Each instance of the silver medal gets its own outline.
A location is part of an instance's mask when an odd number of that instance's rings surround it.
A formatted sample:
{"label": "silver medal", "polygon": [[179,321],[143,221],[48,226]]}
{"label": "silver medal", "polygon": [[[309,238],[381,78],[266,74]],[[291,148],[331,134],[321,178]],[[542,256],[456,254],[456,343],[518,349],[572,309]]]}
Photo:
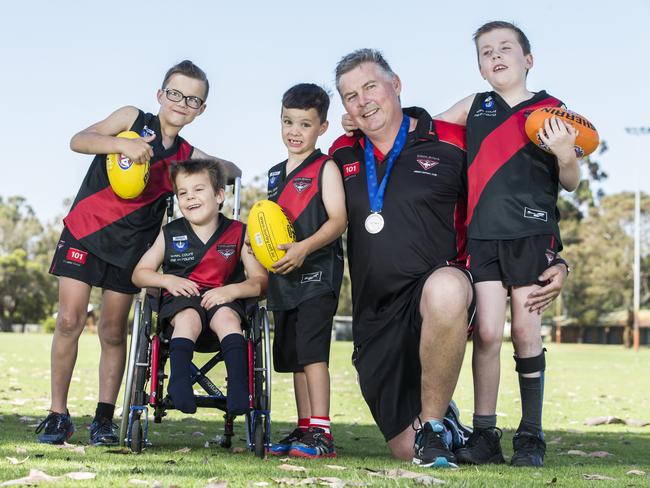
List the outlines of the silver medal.
{"label": "silver medal", "polygon": [[377,234],[383,229],[384,225],[384,219],[381,214],[377,213],[371,213],[365,220],[365,228],[368,233],[373,234]]}

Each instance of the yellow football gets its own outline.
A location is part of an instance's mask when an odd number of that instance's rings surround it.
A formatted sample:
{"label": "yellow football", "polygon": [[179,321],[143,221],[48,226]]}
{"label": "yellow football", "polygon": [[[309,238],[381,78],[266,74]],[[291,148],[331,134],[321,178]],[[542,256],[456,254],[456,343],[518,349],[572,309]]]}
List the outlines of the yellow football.
{"label": "yellow football", "polygon": [[274,272],[272,265],[284,256],[285,251],[277,248],[278,244],[284,244],[295,242],[295,232],[293,226],[279,205],[269,200],[262,200],[255,203],[250,211],[248,219],[247,231],[252,249],[258,261],[268,270]]}
{"label": "yellow football", "polygon": [[[129,158],[122,154],[113,153],[106,156],[106,168],[109,182],[114,192],[120,197],[124,199],[132,199],[138,197],[144,190],[147,184],[149,177],[149,162],[141,164],[134,164]],[[136,132],[130,131],[123,131],[116,136],[133,139],[140,137]]]}

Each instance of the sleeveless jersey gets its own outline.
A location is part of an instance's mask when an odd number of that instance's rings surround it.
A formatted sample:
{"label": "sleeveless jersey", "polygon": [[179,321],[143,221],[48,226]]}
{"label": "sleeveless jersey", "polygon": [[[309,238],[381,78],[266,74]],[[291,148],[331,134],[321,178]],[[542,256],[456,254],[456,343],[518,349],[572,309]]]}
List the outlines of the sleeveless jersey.
{"label": "sleeveless jersey", "polygon": [[468,234],[471,239],[507,240],[536,235],[554,235],[559,240],[559,212],[556,206],[558,196],[559,170],[556,157],[542,150],[530,141],[524,130],[526,118],[535,109],[546,106],[561,106],[562,102],[542,91],[527,100],[511,108],[495,91],[476,94],[467,118],[468,172]]}
{"label": "sleeveless jersey", "polygon": [[[466,162],[465,153],[465,132],[463,126],[433,120],[425,110],[417,108],[404,109],[405,114],[418,120],[416,128],[408,134],[405,146],[395,161],[387,183],[382,212],[385,223],[384,228],[374,235],[367,232],[364,223],[370,211],[364,156],[365,138],[358,132],[352,137],[343,136],[335,141],[329,152],[340,167],[344,180],[348,219],[347,249],[352,287],[354,342],[360,345],[390,324],[406,327],[413,314],[410,305],[419,282],[438,266],[447,262],[457,261],[463,264],[465,257]],[[379,183],[381,178],[384,155],[374,148]]]}
{"label": "sleeveless jersey", "polygon": [[140,111],[131,129],[142,136],[155,134],[156,138],[152,142],[154,155],[150,162],[149,181],[140,197],[128,200],[122,199],[115,194],[110,186],[106,170],[106,155],[96,155],[84,179],[70,211],[64,219],[65,225],[77,240],[81,242],[87,250],[101,259],[120,268],[126,268],[134,266],[158,234],[166,206],[166,197],[173,195],[171,182],[169,176],[169,166],[174,161],[182,161],[190,158],[194,148],[178,135],[169,150],[163,147],[159,120],[157,116]]}
{"label": "sleeveless jersey", "polygon": [[163,264],[163,272],[191,280],[195,282],[201,290],[217,288],[227,284],[241,282],[246,279],[240,257],[244,238],[245,227],[241,222],[232,220],[220,214],[218,228],[205,244],[195,233],[190,224],[185,218],[176,219],[163,227],[165,250]]}
{"label": "sleeveless jersey", "polygon": [[[314,234],[329,218],[322,200],[322,176],[325,164],[330,158],[316,150],[290,174],[286,174],[287,160],[271,168],[268,174],[268,198],[279,204],[294,227],[297,242],[303,240]],[[270,310],[289,310],[295,308],[303,301],[331,291],[338,297],[343,275],[343,255],[341,239],[338,239],[308,255],[301,267],[287,275],[269,273],[269,284],[267,292],[267,303]]]}

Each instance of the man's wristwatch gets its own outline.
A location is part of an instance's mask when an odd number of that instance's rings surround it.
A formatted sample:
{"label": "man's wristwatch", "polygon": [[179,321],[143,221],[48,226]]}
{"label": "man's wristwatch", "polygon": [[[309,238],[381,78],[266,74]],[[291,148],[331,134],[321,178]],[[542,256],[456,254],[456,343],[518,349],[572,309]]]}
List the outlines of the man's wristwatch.
{"label": "man's wristwatch", "polygon": [[553,265],[561,264],[565,266],[567,270],[567,275],[570,274],[571,270],[571,269],[568,263],[563,259],[559,257],[556,257],[550,264],[550,266],[555,266]]}

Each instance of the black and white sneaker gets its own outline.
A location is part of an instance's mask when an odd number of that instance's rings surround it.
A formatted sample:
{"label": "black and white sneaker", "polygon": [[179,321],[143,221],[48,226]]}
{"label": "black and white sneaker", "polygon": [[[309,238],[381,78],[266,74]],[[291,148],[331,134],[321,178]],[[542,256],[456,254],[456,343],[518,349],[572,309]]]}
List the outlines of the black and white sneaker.
{"label": "black and white sneaker", "polygon": [[90,444],[96,446],[116,446],[119,442],[119,437],[117,433],[117,425],[110,420],[102,417],[94,419],[90,426]]}
{"label": "black and white sneaker", "polygon": [[36,429],[36,434],[38,434],[38,442],[49,444],[62,444],[68,440],[73,434],[75,430],[68,411],[64,413],[50,412],[48,415],[39,425]]}
{"label": "black and white sneaker", "polygon": [[505,463],[500,442],[502,435],[501,429],[496,427],[492,428],[475,430],[470,437],[466,445],[455,452],[457,459],[459,463],[479,465],[480,464],[501,464]]}
{"label": "black and white sneaker", "polygon": [[451,468],[457,468],[455,456],[451,450],[447,440],[448,432],[443,423],[436,421],[427,421],[416,433],[414,446],[415,456],[412,461],[415,465],[422,467]]}
{"label": "black and white sneaker", "polygon": [[517,432],[513,438],[513,448],[514,452],[511,461],[511,466],[524,467],[542,467],[544,464],[544,458],[546,449],[546,445],[541,432],[537,435],[523,430]]}
{"label": "black and white sneaker", "polygon": [[472,428],[463,424],[460,419],[460,413],[456,403],[452,400],[449,405],[443,420],[445,428],[451,433],[451,440],[450,447],[453,452],[465,446],[473,432]]}

